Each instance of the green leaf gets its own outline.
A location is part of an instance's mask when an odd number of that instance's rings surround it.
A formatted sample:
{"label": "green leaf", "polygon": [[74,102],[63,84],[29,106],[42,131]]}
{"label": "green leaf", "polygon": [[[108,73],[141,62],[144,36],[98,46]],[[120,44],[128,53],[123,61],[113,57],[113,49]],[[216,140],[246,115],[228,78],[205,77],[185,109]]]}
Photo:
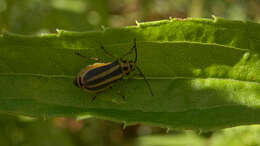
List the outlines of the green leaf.
{"label": "green leaf", "polygon": [[258,125],[252,125],[248,126],[242,126],[230,128],[225,129],[217,132],[213,134],[211,138],[209,144],[210,142],[212,146],[220,146],[224,145],[235,146],[255,146],[260,145],[260,140],[259,142],[260,134],[260,126]]}
{"label": "green leaf", "polygon": [[185,132],[187,133],[172,135],[158,135],[146,136],[142,136],[136,139],[136,142],[137,146],[159,146],[157,145],[164,146],[180,146],[184,145],[195,146],[206,146],[206,139],[199,136],[196,133],[192,132]]}
{"label": "green leaf", "polygon": [[260,126],[258,125],[252,125],[248,126],[240,126],[217,131],[218,132],[210,133],[210,137],[208,137],[202,136],[206,134],[199,133],[201,134],[196,133],[193,131],[186,131],[182,133],[176,133],[165,135],[152,135],[142,136],[136,139],[136,145],[141,146],[178,146],[182,145],[197,146],[221,146],[225,145],[232,146],[256,146],[260,145],[259,139],[260,137]]}
{"label": "green leaf", "polygon": [[[189,19],[185,20],[173,19],[154,22],[140,23],[136,26],[132,26],[114,29],[107,29],[103,31],[87,32],[71,32],[59,30],[57,34],[44,34],[40,36],[23,36],[6,33],[0,39],[0,111],[46,118],[56,116],[67,116],[98,117],[123,122],[127,125],[138,122],[176,129],[187,129],[210,130],[246,124],[259,123],[260,119],[260,110],[259,106],[260,98],[259,54],[260,42],[260,24],[248,22],[232,21],[217,18],[213,20],[205,19]],[[94,94],[86,92],[74,86],[72,82],[79,71],[86,66],[95,62],[77,56],[74,52],[79,52],[85,56],[99,58],[106,62],[115,60],[108,57],[100,48],[101,42],[107,50],[119,58],[133,46],[133,38],[137,38],[138,58],[137,66],[141,68],[151,84],[155,96],[151,96],[144,80],[140,77],[132,76],[116,84],[112,89],[98,95],[96,101],[90,102]],[[121,86],[126,97],[124,102],[119,93]],[[128,59],[134,59],[131,54]]]}

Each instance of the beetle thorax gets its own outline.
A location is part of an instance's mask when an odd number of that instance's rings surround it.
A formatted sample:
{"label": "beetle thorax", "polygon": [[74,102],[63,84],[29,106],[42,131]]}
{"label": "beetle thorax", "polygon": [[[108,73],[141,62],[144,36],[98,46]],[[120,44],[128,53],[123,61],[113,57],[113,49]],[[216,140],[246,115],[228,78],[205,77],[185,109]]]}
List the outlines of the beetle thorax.
{"label": "beetle thorax", "polygon": [[131,61],[123,61],[120,65],[124,74],[128,75],[129,73],[135,70],[135,62]]}

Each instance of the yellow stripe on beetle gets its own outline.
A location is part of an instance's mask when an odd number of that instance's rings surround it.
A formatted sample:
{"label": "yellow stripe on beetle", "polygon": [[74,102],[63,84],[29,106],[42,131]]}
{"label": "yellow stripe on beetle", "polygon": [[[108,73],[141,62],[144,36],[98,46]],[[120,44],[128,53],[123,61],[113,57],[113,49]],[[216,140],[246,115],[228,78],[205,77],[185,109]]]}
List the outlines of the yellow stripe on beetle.
{"label": "yellow stripe on beetle", "polygon": [[[144,79],[149,89],[152,96],[153,96],[153,91],[152,93],[151,87],[149,83],[142,72],[141,69],[136,66],[137,58],[137,54],[136,39],[134,39],[134,44],[131,50],[121,57],[113,62],[105,63],[96,63],[92,65],[87,66],[87,67],[80,71],[76,78],[74,82],[76,86],[85,90],[89,92],[92,92],[97,94],[102,92],[113,85],[116,81],[121,80],[123,77],[128,75],[136,69],[138,70],[140,74]],[[122,59],[129,54],[134,51],[135,51],[135,60],[133,61],[129,61]],[[105,47],[101,46],[101,49],[103,49],[105,53],[112,57],[114,56],[110,54],[103,48]],[[76,54],[80,56],[84,58],[84,56],[78,53]],[[95,101],[96,95],[91,99]],[[126,98],[122,95],[123,99],[125,99]]]}

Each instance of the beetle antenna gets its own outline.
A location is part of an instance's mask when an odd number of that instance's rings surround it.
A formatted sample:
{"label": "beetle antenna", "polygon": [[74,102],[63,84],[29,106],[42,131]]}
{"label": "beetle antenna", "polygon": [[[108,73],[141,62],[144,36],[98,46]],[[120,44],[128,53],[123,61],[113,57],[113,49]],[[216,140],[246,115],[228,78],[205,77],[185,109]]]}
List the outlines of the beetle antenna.
{"label": "beetle antenna", "polygon": [[137,51],[136,42],[136,38],[134,38],[134,44],[132,48],[130,49],[132,50],[130,50],[121,57],[119,58],[122,59],[123,58],[134,51],[135,51],[135,61],[134,61],[136,64],[137,60]]}
{"label": "beetle antenna", "polygon": [[143,73],[140,68],[136,66],[136,68],[139,72],[140,74],[144,79],[144,80],[146,83],[149,89],[152,96],[154,96],[153,91],[152,93],[152,89],[148,81]]}
{"label": "beetle antenna", "polygon": [[106,50],[101,42],[99,42],[100,46],[100,47],[105,53],[107,55],[112,58],[117,58],[115,56],[110,53]]}
{"label": "beetle antenna", "polygon": [[79,53],[80,52],[75,52],[75,56],[76,55],[83,58],[90,60],[96,61],[99,62],[103,62],[98,58],[90,57],[92,58],[90,58],[86,56]]}
{"label": "beetle antenna", "polygon": [[82,55],[82,54],[78,52],[74,52],[75,54],[76,55],[83,58],[87,58],[88,60],[88,57],[84,55]]}
{"label": "beetle antenna", "polygon": [[134,38],[134,44],[133,48],[135,49],[135,61],[134,61],[136,64],[137,60],[137,51],[136,42],[136,38]]}

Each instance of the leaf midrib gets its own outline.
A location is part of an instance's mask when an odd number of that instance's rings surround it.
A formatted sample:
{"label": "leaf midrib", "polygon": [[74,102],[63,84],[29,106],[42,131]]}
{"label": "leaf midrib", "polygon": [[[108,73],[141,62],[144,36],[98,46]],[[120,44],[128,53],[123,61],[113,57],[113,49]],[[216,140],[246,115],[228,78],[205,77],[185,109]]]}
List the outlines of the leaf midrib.
{"label": "leaf midrib", "polygon": [[[229,78],[225,78],[209,77],[205,78],[199,77],[184,77],[180,76],[172,77],[152,77],[146,76],[147,79],[152,80],[172,80],[185,79],[189,80],[202,79],[219,80],[226,80],[239,82],[248,83],[254,83],[258,85],[260,85],[260,83],[256,81],[250,80],[242,80]],[[22,73],[0,73],[0,76],[29,76],[34,77],[51,78],[59,78],[70,79],[74,79],[75,77],[76,76],[62,75],[48,75],[40,74]],[[132,77],[128,79],[125,80],[143,80],[143,77]]]}

